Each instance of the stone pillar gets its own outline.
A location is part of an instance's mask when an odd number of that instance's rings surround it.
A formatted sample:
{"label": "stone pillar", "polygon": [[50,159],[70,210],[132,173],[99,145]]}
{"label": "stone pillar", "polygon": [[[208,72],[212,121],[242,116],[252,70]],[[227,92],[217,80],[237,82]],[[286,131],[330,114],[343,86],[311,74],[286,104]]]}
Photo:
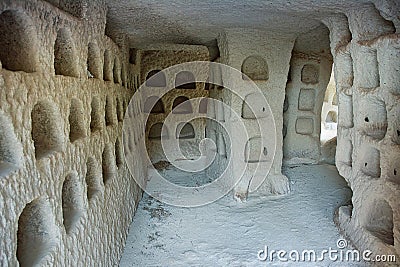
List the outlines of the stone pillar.
{"label": "stone pillar", "polygon": [[[235,188],[235,197],[241,200],[245,199],[248,193],[254,191],[257,184],[267,173],[267,165],[273,165],[266,178],[257,191],[261,193],[284,194],[289,192],[289,181],[281,172],[283,154],[282,149],[283,106],[285,94],[285,88],[290,59],[295,37],[290,36],[284,37],[256,30],[242,29],[230,29],[220,36],[218,42],[221,53],[221,62],[246,73],[252,81],[245,81],[242,93],[244,99],[226,89],[221,92],[219,97],[231,108],[231,112],[236,112],[241,117],[240,122],[232,120],[229,112],[225,112],[225,123],[232,141],[231,150],[228,154],[233,162],[233,168],[242,168],[244,162],[248,163],[246,169],[242,177],[235,177],[239,182]],[[257,115],[257,110],[265,111],[268,107],[261,107],[262,103],[258,101],[257,93],[249,91],[246,96],[246,83],[254,81],[258,87],[271,108],[275,125],[273,125],[272,118],[265,118],[262,113]],[[245,123],[248,136],[239,136],[235,129],[235,123]],[[233,86],[231,77],[222,76],[225,87]],[[246,109],[244,101],[254,110],[255,114],[246,114]],[[238,175],[243,173],[242,169],[232,170],[232,175]],[[258,123],[262,124],[260,129],[266,129],[264,133],[259,131]],[[258,164],[258,170],[253,174],[254,169]],[[276,150],[273,155],[274,145]],[[265,147],[260,147],[261,143]]]}

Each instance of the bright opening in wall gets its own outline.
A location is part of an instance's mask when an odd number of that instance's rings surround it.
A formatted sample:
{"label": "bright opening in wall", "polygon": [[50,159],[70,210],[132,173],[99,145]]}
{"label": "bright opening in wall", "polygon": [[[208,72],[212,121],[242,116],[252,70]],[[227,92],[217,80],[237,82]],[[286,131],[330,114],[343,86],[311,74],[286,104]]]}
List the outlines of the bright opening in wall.
{"label": "bright opening in wall", "polygon": [[335,160],[336,145],[338,115],[338,107],[336,89],[333,67],[332,69],[331,77],[325,92],[324,101],[322,106],[321,119],[321,133],[320,137],[321,145],[321,151],[323,159],[329,163],[334,164]]}

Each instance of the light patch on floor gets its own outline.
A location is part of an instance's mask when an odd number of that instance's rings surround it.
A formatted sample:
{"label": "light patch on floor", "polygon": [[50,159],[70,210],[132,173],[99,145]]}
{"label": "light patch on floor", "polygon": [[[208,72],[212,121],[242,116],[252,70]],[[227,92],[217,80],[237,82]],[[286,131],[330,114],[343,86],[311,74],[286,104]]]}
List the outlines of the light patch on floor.
{"label": "light patch on floor", "polygon": [[[152,198],[145,194],[139,205],[131,226],[124,253],[120,263],[121,267],[128,266],[267,266],[365,266],[365,263],[333,262],[328,259],[322,262],[300,263],[272,261],[261,262],[257,257],[257,252],[267,246],[271,250],[314,250],[318,253],[325,249],[337,249],[337,240],[342,238],[333,222],[333,217],[335,208],[348,202],[351,197],[351,192],[343,178],[339,176],[335,167],[326,165],[310,165],[287,168],[284,171],[291,181],[292,192],[288,196],[280,197],[268,197],[252,196],[244,203],[235,202],[230,194],[211,204],[196,208],[181,208],[166,205]],[[200,179],[205,179],[204,183],[208,182],[205,176],[198,175],[193,178],[182,173],[170,167],[162,172],[170,181],[190,186],[201,183]]]}

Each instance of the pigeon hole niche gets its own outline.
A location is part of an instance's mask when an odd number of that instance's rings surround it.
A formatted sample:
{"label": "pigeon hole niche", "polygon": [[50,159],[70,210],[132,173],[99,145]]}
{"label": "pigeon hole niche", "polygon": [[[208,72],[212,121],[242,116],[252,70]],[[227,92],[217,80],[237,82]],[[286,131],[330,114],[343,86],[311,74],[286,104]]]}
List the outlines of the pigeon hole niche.
{"label": "pigeon hole niche", "polygon": [[162,99],[157,96],[151,96],[147,98],[144,104],[144,112],[147,113],[156,114],[160,114],[165,113],[164,105],[162,101]]}
{"label": "pigeon hole niche", "polygon": [[96,42],[94,41],[93,41],[88,44],[88,49],[87,66],[88,76],[92,75],[94,78],[103,79],[102,75],[103,73],[101,61],[100,50]]}
{"label": "pigeon hole niche", "polygon": [[46,100],[44,100],[37,103],[34,107],[31,114],[32,128],[32,138],[34,142],[36,159],[40,159],[46,157],[56,152],[60,152],[64,150],[64,141],[62,127],[60,124],[61,120],[61,116],[58,110],[54,104]]}
{"label": "pigeon hole niche", "polygon": [[191,102],[188,97],[184,96],[178,96],[178,97],[174,99],[172,107],[172,113],[179,114],[189,114],[193,112],[193,110]]}
{"label": "pigeon hole niche", "polygon": [[33,266],[40,265],[46,256],[47,256],[54,250],[57,243],[59,235],[52,209],[48,200],[44,198],[39,198],[32,201],[25,206],[18,220],[17,245],[17,256],[20,266]]}
{"label": "pigeon hole niche", "polygon": [[62,198],[63,218],[63,222],[65,229],[68,235],[73,230],[79,221],[79,220],[83,214],[84,210],[83,189],[78,176],[77,172],[70,172],[66,177],[63,184],[62,191]]}
{"label": "pigeon hole niche", "polygon": [[57,37],[54,46],[54,67],[56,75],[61,75],[75,77],[79,77],[78,66],[78,59],[74,41],[72,37],[71,33],[68,29],[62,28],[57,33]]}
{"label": "pigeon hole niche", "polygon": [[0,47],[2,48],[0,51],[0,60],[3,68],[13,71],[24,71],[28,73],[35,72],[38,68],[39,61],[38,56],[38,43],[35,25],[31,20],[24,12],[16,10],[5,10],[0,15]]}

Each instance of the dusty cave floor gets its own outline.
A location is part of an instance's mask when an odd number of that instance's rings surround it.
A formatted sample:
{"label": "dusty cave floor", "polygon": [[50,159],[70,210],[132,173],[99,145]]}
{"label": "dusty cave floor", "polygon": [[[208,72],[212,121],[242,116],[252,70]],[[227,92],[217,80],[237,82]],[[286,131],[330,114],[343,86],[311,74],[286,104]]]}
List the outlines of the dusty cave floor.
{"label": "dusty cave floor", "polygon": [[[351,192],[343,179],[339,176],[335,167],[327,165],[306,165],[295,167],[287,167],[284,171],[291,181],[292,192],[286,197],[250,197],[244,204],[233,201],[231,194],[213,203],[205,206],[194,208],[181,208],[166,205],[145,194],[139,205],[130,229],[124,253],[119,266],[268,266],[365,266],[365,263],[333,262],[328,259],[322,262],[314,262],[310,263],[300,262],[295,263],[291,262],[270,261],[262,262],[257,257],[257,252],[267,245],[269,249],[290,251],[295,250],[302,251],[306,249],[312,249],[318,252],[328,248],[337,249],[336,244],[337,240],[342,238],[333,222],[333,215],[335,208],[348,202],[351,196]],[[177,183],[184,184],[187,176],[172,168],[163,172],[167,177]],[[202,180],[200,176],[195,178],[197,181]]]}

